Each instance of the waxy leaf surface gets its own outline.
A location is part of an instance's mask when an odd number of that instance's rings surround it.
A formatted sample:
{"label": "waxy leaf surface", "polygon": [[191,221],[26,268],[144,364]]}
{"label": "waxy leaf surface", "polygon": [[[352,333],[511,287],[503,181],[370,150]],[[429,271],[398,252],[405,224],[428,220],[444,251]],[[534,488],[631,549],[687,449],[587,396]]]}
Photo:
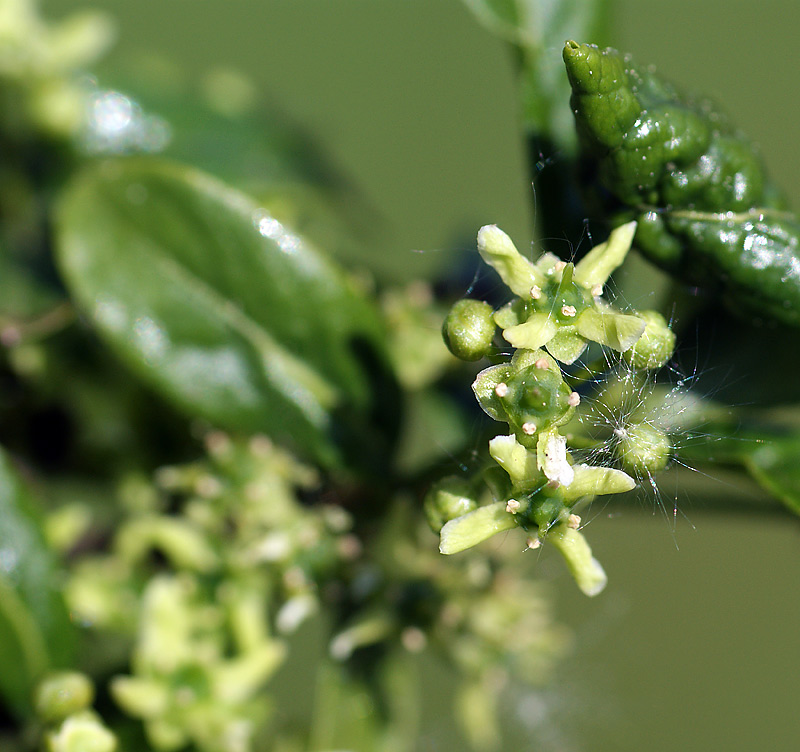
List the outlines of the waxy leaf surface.
{"label": "waxy leaf surface", "polygon": [[0,450],[0,694],[18,714],[30,712],[31,693],[36,682],[48,668],[65,666],[71,654],[74,631],[62,599],[53,559],[45,544],[41,531],[40,519],[34,498],[13,467],[6,454]]}
{"label": "waxy leaf surface", "polygon": [[377,432],[377,408],[383,408],[382,425],[390,425],[393,382],[384,369],[381,325],[376,311],[335,265],[243,194],[195,170],[157,159],[112,159],[87,168],[67,189],[57,219],[58,258],[67,286],[100,333],[134,371],[185,411],[224,429],[272,435],[325,465],[337,465],[347,454],[363,462],[368,454],[382,451],[389,431]]}

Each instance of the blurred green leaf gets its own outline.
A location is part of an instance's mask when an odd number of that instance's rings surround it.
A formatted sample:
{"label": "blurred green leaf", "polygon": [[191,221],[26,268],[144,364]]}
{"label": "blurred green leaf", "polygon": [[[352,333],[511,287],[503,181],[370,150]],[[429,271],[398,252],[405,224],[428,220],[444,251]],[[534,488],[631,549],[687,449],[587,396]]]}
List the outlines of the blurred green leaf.
{"label": "blurred green leaf", "polygon": [[766,489],[775,495],[793,512],[800,515],[800,434],[758,445],[745,459],[745,465],[755,479]]}
{"label": "blurred green leaf", "polygon": [[800,515],[800,432],[782,427],[761,426],[736,430],[729,426],[704,426],[704,434],[681,447],[681,456],[690,460],[722,464],[742,465],[760,486],[782,502],[792,512]]}
{"label": "blurred green leaf", "polygon": [[[149,52],[110,58],[98,74],[102,86],[96,90],[83,147],[90,152],[106,154],[154,153],[202,169],[258,198],[274,215],[332,254],[368,264],[383,221],[362,193],[355,188],[309,132],[266,99],[257,82],[235,68],[214,66],[201,75],[190,75],[176,63]],[[114,112],[130,117],[126,128],[115,128]]]}
{"label": "blurred green leaf", "polygon": [[[67,188],[56,221],[59,260],[68,288],[107,341],[134,371],[182,409],[225,429],[269,434],[327,465],[339,464],[344,454],[361,462],[385,451],[391,427],[393,381],[384,367],[383,332],[377,312],[337,267],[246,196],[198,171],[156,159],[134,158],[105,161],[85,169]],[[381,432],[376,428],[378,407],[383,411]]]}
{"label": "blurred green leaf", "polygon": [[41,530],[41,524],[32,495],[15,470],[5,453],[0,450],[0,691],[13,709],[20,714],[29,711],[33,686],[42,673],[52,666],[63,666],[67,664],[72,651],[74,631],[60,594],[53,559],[45,544]]}

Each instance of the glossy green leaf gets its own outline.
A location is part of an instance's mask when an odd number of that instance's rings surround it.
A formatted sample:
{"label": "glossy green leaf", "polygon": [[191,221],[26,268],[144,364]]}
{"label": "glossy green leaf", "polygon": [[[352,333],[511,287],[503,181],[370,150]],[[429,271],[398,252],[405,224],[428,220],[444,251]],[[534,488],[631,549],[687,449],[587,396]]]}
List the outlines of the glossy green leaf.
{"label": "glossy green leaf", "polygon": [[74,635],[73,628],[62,600],[53,560],[44,542],[34,501],[29,491],[12,466],[5,453],[0,452],[0,693],[14,711],[21,714],[29,711],[33,685],[48,667],[66,665],[71,654]]}
{"label": "glossy green leaf", "polygon": [[109,160],[85,169],[65,191],[57,216],[58,259],[69,290],[101,334],[134,371],[186,412],[229,430],[267,433],[326,465],[338,464],[346,453],[358,461],[385,450],[387,429],[379,435],[374,427],[379,407],[383,426],[392,426],[393,382],[384,369],[383,334],[377,312],[334,265],[248,197],[195,170],[152,158]]}

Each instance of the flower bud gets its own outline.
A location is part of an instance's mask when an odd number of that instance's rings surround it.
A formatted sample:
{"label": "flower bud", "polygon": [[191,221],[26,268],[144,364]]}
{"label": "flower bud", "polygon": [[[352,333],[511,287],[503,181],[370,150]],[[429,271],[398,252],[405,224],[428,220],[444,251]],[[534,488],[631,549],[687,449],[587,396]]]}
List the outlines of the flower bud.
{"label": "flower bud", "polygon": [[34,701],[37,714],[41,719],[47,722],[58,722],[89,707],[92,703],[94,698],[94,688],[90,679],[82,673],[74,672],[60,672],[50,674],[41,681],[36,689]]}
{"label": "flower bud", "polygon": [[456,476],[449,476],[440,480],[431,487],[426,496],[424,503],[424,509],[427,520],[433,532],[439,533],[444,524],[477,508],[477,502],[473,497],[472,489],[466,481]]}
{"label": "flower bud", "polygon": [[646,322],[645,330],[637,342],[622,355],[626,361],[635,369],[655,370],[665,365],[673,355],[675,347],[675,336],[664,317],[656,311],[644,311],[637,314],[638,317]]}
{"label": "flower bud", "polygon": [[664,469],[668,463],[672,452],[672,446],[668,435],[663,431],[649,424],[643,423],[633,425],[619,431],[619,440],[615,447],[615,454],[624,469],[634,475],[641,476],[658,472]]}
{"label": "flower bud", "polygon": [[47,741],[47,749],[51,752],[114,752],[117,747],[116,738],[102,723],[95,713],[87,711],[68,717],[56,733],[50,734]]}
{"label": "flower bud", "polygon": [[442,332],[445,343],[450,351],[458,358],[468,361],[477,361],[487,354],[491,346],[496,327],[493,318],[493,309],[489,304],[483,301],[463,299],[455,303],[446,317]]}

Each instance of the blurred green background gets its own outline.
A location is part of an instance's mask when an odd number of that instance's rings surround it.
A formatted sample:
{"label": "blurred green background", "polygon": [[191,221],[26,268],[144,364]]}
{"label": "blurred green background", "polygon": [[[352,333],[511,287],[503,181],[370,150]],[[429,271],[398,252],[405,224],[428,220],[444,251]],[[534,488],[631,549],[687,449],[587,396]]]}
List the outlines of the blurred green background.
{"label": "blurred green background", "polygon": [[[259,94],[309,134],[369,207],[367,240],[349,258],[395,280],[429,277],[457,262],[470,267],[474,233],[483,223],[498,223],[524,247],[535,223],[523,144],[519,134],[512,59],[504,45],[489,35],[457,0],[110,0],[91,3],[51,0],[42,5],[55,16],[77,7],[106,8],[119,20],[119,41],[107,68],[141,53],[171,57],[196,76],[220,65],[241,70],[256,82]],[[538,567],[560,596],[560,618],[576,628],[576,650],[547,689],[523,693],[509,713],[519,719],[515,749],[599,752],[603,750],[795,750],[800,742],[800,598],[800,543],[797,525],[783,514],[761,511],[762,493],[736,476],[709,478],[685,472],[666,474],[660,501],[643,491],[636,506],[594,507],[586,513],[593,547],[609,573],[609,589],[595,601],[580,597],[552,552],[542,551]],[[793,175],[800,165],[797,42],[800,31],[800,9],[794,2],[717,0],[647,3],[615,2],[608,43],[632,53],[684,87],[716,98],[761,148],[775,178],[800,208],[800,187]],[[447,737],[434,734],[420,741],[420,750],[449,750]],[[579,238],[553,238],[547,247],[562,252]],[[553,39],[551,64],[560,68],[562,39]],[[775,374],[777,388],[795,374]],[[545,169],[559,170],[557,155]]]}

